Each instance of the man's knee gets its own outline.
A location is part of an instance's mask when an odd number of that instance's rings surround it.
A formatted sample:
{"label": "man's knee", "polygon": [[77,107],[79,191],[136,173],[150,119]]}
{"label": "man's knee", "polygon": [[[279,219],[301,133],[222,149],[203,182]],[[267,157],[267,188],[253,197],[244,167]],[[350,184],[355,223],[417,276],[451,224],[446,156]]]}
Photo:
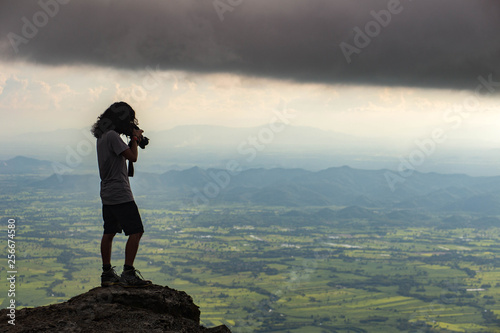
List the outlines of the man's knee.
{"label": "man's knee", "polygon": [[103,239],[109,240],[113,240],[113,239],[116,234],[117,233],[113,233],[109,234],[103,234]]}
{"label": "man's knee", "polygon": [[142,236],[144,232],[139,232],[137,233],[131,234],[130,233],[129,238],[140,239]]}

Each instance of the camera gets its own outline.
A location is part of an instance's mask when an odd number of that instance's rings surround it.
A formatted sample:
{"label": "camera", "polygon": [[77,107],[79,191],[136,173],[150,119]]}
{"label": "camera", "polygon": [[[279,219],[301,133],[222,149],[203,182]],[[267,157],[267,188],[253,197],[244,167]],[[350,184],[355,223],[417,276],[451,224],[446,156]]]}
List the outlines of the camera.
{"label": "camera", "polygon": [[[146,137],[141,135],[140,140],[138,144],[138,145],[141,149],[145,149],[145,146],[148,145],[149,141],[150,140]],[[133,129],[137,130],[141,130],[140,129],[137,125],[133,124],[132,125]]]}

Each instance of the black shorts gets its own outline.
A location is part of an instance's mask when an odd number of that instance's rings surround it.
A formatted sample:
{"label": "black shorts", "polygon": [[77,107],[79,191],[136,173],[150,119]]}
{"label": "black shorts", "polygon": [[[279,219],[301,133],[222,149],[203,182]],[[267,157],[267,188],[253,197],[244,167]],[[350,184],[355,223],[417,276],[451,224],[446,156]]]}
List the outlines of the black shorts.
{"label": "black shorts", "polygon": [[132,234],[144,232],[142,221],[135,201],[131,201],[125,203],[113,205],[103,205],[102,211],[104,223],[104,234],[108,234],[121,233],[123,228],[123,230],[127,236]]}

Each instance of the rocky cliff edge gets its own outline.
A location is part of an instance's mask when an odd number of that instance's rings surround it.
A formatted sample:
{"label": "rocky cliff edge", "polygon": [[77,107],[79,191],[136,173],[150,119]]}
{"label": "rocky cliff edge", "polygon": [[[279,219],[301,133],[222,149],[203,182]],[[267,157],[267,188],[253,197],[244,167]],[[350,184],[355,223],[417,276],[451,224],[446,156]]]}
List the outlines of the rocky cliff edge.
{"label": "rocky cliff edge", "polygon": [[92,289],[86,293],[76,296],[65,302],[46,306],[16,310],[15,315],[15,327],[7,322],[9,310],[5,309],[0,310],[0,315],[3,319],[0,323],[0,331],[15,332],[96,332],[142,332],[195,333],[231,333],[229,329],[224,325],[211,328],[206,328],[200,325],[200,310],[193,302],[192,298],[184,292],[157,285],[153,285],[145,288],[126,288],[119,286],[115,286],[104,288],[100,287]]}

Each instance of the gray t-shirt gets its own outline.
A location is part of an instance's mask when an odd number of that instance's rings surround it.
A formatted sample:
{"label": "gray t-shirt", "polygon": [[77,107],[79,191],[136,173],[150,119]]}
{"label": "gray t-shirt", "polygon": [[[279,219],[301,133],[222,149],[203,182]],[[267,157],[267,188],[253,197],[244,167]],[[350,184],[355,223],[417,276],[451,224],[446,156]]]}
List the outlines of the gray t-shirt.
{"label": "gray t-shirt", "polygon": [[113,130],[109,130],[97,139],[97,155],[101,184],[100,196],[103,204],[111,205],[129,202],[134,200],[129,181],[126,160],[121,154],[124,151],[129,148],[121,138],[117,132]]}

